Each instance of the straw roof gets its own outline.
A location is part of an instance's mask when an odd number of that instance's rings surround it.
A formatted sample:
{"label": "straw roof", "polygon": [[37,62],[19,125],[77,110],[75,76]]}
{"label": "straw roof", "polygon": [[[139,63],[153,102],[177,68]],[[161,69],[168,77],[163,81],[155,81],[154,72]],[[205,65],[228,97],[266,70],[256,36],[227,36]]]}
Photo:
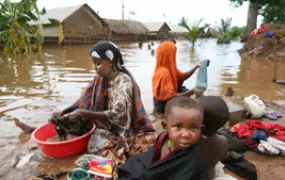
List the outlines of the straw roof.
{"label": "straw roof", "polygon": [[[95,17],[99,19],[103,24],[104,22],[100,16],[96,13],[94,11],[88,4],[81,4],[73,6],[65,7],[64,7],[52,9],[47,10],[45,15],[40,16],[40,22],[44,25],[48,25],[53,23],[48,19],[55,19],[62,23],[63,21],[77,11],[82,8],[86,8],[90,10]],[[37,24],[37,22],[33,21],[31,21],[30,24],[33,25]]]}
{"label": "straw roof", "polygon": [[107,19],[103,19],[108,25],[111,30],[112,31],[118,34],[128,34],[139,35],[143,35],[148,34],[149,31],[148,30],[141,22],[137,21],[127,20],[123,20]]}
{"label": "straw roof", "polygon": [[180,26],[171,26],[171,30],[173,30],[170,32],[177,33],[184,33],[189,31],[185,28]]}
{"label": "straw roof", "polygon": [[143,24],[147,27],[149,31],[153,32],[157,32],[160,31],[163,26],[166,25],[170,32],[171,29],[167,23],[162,21],[160,22],[144,22]]}

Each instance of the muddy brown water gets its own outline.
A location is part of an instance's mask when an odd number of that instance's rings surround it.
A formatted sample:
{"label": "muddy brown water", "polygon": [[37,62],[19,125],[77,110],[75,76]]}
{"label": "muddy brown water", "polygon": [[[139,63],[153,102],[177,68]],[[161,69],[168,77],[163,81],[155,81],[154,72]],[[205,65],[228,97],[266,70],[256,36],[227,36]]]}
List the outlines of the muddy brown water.
{"label": "muddy brown water", "polygon": [[[55,160],[44,158],[38,150],[34,151],[36,146],[27,134],[22,134],[20,130],[14,126],[13,122],[8,120],[8,116],[14,116],[27,123],[38,126],[46,122],[52,113],[52,112],[59,111],[76,101],[83,87],[92,79],[94,72],[92,62],[88,59],[88,55],[91,45],[82,45],[80,46],[59,47],[55,46],[44,47],[42,53],[38,53],[27,55],[20,55],[15,58],[1,58],[0,67],[0,157],[0,179],[13,179],[17,180],[28,179],[31,175],[36,174],[41,171],[46,172],[55,172],[68,170],[76,157],[64,159]],[[185,41],[177,41],[178,50],[177,57],[177,62],[179,69],[185,71],[193,67],[196,63],[198,59],[209,58],[211,62],[208,72],[208,79],[209,87],[206,94],[216,95],[220,95],[224,93],[228,87],[233,87],[237,96],[244,96],[252,94],[256,94],[263,99],[273,100],[280,99],[285,99],[285,86],[276,84],[271,82],[273,75],[273,63],[268,61],[255,59],[251,60],[240,58],[236,51],[243,45],[237,42],[233,42],[229,45],[217,46],[215,40],[202,40],[198,42],[194,50],[189,48],[189,43]],[[144,44],[142,49],[139,49],[137,43],[119,43],[118,45],[123,53],[125,61],[125,66],[132,72],[140,87],[142,92],[142,97],[146,109],[149,114],[153,111],[152,98],[151,79],[155,64],[155,57],[153,57],[147,47],[147,43]],[[278,62],[277,75],[278,79],[285,79],[285,61],[283,62]],[[16,168],[18,160],[24,156],[29,157],[30,153],[35,153],[31,158],[31,162],[20,167]],[[194,87],[196,79],[196,73],[190,79],[185,82],[186,87]],[[153,48],[155,49],[160,43],[156,42]],[[284,165],[284,160],[279,162]],[[262,171],[265,169],[261,167]]]}

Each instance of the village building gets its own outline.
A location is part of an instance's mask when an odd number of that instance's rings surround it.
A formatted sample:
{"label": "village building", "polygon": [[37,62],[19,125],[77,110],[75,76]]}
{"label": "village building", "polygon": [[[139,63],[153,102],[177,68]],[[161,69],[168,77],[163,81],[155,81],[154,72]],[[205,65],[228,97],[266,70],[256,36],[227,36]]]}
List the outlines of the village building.
{"label": "village building", "polygon": [[107,23],[109,29],[109,33],[108,34],[107,39],[114,41],[130,41],[147,40],[149,31],[142,23],[138,21],[128,20],[107,19],[102,19]]}
{"label": "village building", "polygon": [[146,22],[142,23],[144,24],[149,31],[149,32],[148,36],[150,40],[166,40],[171,38],[170,32],[171,30],[170,26],[165,22]]}
{"label": "village building", "polygon": [[184,36],[182,35],[186,33],[189,31],[185,28],[180,26],[171,26],[171,30],[170,35],[171,33],[172,38],[176,39],[180,39]]}
{"label": "village building", "polygon": [[[44,36],[45,44],[53,43],[57,43],[60,36],[62,35],[61,32],[63,32],[64,41],[62,42],[65,44],[75,44],[94,43],[100,40],[105,39],[108,33],[108,26],[98,14],[94,12],[92,8],[86,4],[81,4],[81,5],[59,8],[48,10],[45,15],[41,16],[41,22],[43,25],[43,32]],[[51,19],[58,20],[59,24]],[[31,22],[32,26],[36,22]],[[62,31],[60,30],[62,27]]]}

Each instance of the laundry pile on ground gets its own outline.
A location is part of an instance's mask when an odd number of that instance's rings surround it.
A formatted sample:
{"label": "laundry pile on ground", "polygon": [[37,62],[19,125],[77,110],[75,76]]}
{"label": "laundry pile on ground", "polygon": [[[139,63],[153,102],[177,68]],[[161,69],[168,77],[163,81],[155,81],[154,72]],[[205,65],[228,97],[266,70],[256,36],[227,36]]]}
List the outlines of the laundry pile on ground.
{"label": "laundry pile on ground", "polygon": [[285,27],[284,25],[274,24],[267,24],[263,26],[262,26],[254,31],[246,38],[245,43],[242,49],[238,50],[241,55],[250,56],[254,56],[268,58],[272,58],[285,57]]}
{"label": "laundry pile on ground", "polygon": [[285,127],[278,124],[270,123],[261,123],[260,121],[256,120],[250,120],[243,124],[238,124],[232,127],[231,130],[232,132],[236,133],[237,137],[246,141],[247,141],[247,144],[250,144],[249,148],[255,151],[264,153],[272,155],[280,155],[285,156]]}
{"label": "laundry pile on ground", "polygon": [[256,152],[263,153],[271,155],[276,155],[285,156],[285,126],[277,124],[271,123],[263,123],[258,120],[249,120],[244,124],[237,124],[229,129],[223,128],[218,131],[218,134],[226,136],[228,140],[229,149],[227,155],[226,159],[222,162],[228,170],[233,172],[243,178],[250,180],[257,180],[257,172],[256,167],[252,163],[245,159],[243,153],[247,150],[251,150]]}
{"label": "laundry pile on ground", "polygon": [[282,117],[278,111],[277,106],[267,106],[258,96],[254,94],[247,97],[243,98],[244,110],[244,118],[248,120],[242,122],[242,117],[238,123],[229,128],[225,127],[218,130],[218,134],[226,136],[228,140],[228,147],[229,147],[226,158],[222,163],[224,164],[225,168],[231,171],[237,175],[248,180],[257,180],[257,170],[254,164],[246,159],[245,159],[244,155],[245,151],[249,150],[254,152],[261,153],[278,156],[285,156],[285,127],[279,124],[273,123],[263,123],[262,120],[267,119],[274,122]]}
{"label": "laundry pile on ground", "polygon": [[[263,123],[259,120],[249,120],[244,124],[237,124],[231,127],[230,131],[234,133],[239,139],[243,139],[245,144],[248,148],[257,152],[260,152],[272,155],[280,155],[285,156],[285,127],[281,125],[272,123]],[[262,100],[256,95],[251,95],[245,98],[244,97],[245,108],[247,112],[249,117],[255,119],[259,119],[263,117],[274,121],[282,117],[280,113],[266,106]]]}

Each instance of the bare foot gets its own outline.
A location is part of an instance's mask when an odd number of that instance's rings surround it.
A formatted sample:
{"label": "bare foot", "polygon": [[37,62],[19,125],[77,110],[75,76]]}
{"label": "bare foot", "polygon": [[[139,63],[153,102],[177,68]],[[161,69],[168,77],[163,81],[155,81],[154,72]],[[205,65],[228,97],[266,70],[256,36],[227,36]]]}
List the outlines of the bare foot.
{"label": "bare foot", "polygon": [[14,121],[15,125],[21,129],[24,133],[31,133],[37,128],[31,127],[23,123],[16,118],[14,117],[9,118]]}

